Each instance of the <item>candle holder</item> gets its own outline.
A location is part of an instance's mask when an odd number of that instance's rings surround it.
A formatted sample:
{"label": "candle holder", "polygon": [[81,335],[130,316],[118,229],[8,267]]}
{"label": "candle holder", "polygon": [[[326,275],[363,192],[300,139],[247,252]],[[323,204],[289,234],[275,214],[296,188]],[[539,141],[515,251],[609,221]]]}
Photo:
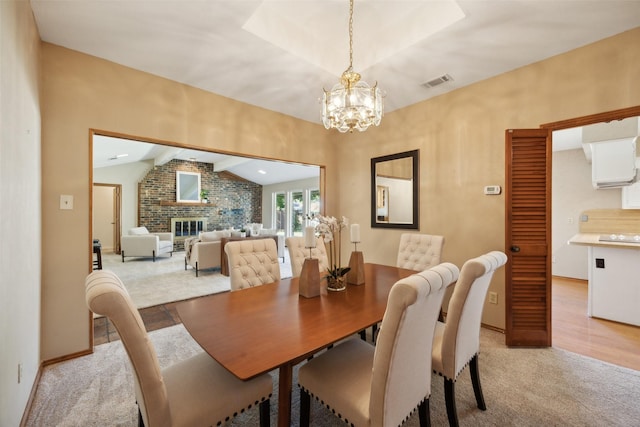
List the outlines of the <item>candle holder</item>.
{"label": "candle holder", "polygon": [[357,242],[353,242],[354,244],[354,250],[351,254],[349,262],[349,266],[350,270],[347,274],[347,283],[355,285],[361,285],[365,283],[364,265],[363,253],[361,251],[357,251]]}
{"label": "candle holder", "polygon": [[312,247],[308,247],[309,251],[309,258],[305,258],[299,279],[299,294],[306,298],[312,298],[320,295],[320,286],[319,263],[318,259],[312,258]]}

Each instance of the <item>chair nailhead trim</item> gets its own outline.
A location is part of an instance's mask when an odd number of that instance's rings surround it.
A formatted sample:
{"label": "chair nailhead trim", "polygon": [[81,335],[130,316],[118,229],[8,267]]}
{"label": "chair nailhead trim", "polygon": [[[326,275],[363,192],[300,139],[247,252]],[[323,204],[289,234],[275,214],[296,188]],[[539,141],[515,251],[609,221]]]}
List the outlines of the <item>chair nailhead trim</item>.
{"label": "chair nailhead trim", "polygon": [[[270,395],[261,397],[260,400],[256,400],[254,404],[250,404],[245,408],[241,408],[239,412],[244,414],[245,410],[251,409],[254,405],[258,405],[262,402],[266,401],[272,397],[272,393],[268,393]],[[227,422],[232,418],[236,417],[238,415],[238,411],[234,412],[233,416],[227,416],[224,421],[221,420],[217,421],[216,426],[220,426]]]}
{"label": "chair nailhead trim", "polygon": [[466,362],[459,371],[458,371],[453,379],[449,378],[445,375],[433,369],[433,373],[450,380],[454,382],[458,379],[457,378],[464,369],[468,366],[470,362],[473,357],[477,357],[479,354],[479,352],[474,354],[469,361]]}
{"label": "chair nailhead trim", "polygon": [[[336,411],[317,396],[312,393],[308,390],[298,384],[299,388],[303,390],[328,409],[334,414],[338,416],[338,418],[342,420],[351,427],[355,427],[355,425],[349,422],[348,419],[342,417],[341,413],[336,413]],[[399,427],[406,423],[416,411],[421,403],[428,400],[430,396],[426,397],[428,398],[422,400],[405,418]]]}

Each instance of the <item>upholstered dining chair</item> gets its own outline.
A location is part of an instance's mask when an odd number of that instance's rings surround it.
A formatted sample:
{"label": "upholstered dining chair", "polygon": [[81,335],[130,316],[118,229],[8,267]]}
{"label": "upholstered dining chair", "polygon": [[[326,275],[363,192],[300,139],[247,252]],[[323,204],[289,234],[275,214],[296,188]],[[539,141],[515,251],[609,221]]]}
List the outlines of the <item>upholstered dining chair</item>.
{"label": "upholstered dining chair", "polygon": [[397,258],[396,266],[402,268],[420,271],[427,269],[441,262],[441,256],[444,243],[444,237],[439,235],[432,235],[416,233],[404,233],[401,234]]}
{"label": "upholstered dining chair", "polygon": [[487,292],[494,272],[507,262],[507,256],[503,252],[493,251],[478,257],[468,260],[463,265],[458,279],[449,302],[445,323],[438,321],[436,325],[432,354],[432,366],[434,372],[444,377],[444,384],[446,407],[450,426],[458,426],[458,421],[455,398],[455,381],[468,363],[477,406],[480,410],[487,410],[481,388],[478,364],[481,318]]}
{"label": "upholstered dining chair", "polygon": [[268,427],[270,415],[269,403],[273,385],[271,375],[265,374],[248,381],[242,381],[229,372],[203,351],[189,358],[164,369],[160,368],[155,350],[148,336],[142,320],[121,280],[110,270],[97,270],[86,276],[86,304],[94,313],[106,316],[114,325],[121,339],[134,371],[135,394],[139,410],[139,424],[149,427],[160,426],[199,426],[220,425],[252,406],[259,405],[260,425]]}
{"label": "upholstered dining chair", "polygon": [[[441,262],[441,256],[444,240],[443,236],[414,233],[403,233],[401,235],[396,265],[398,267],[417,271],[421,271],[437,265]],[[378,324],[373,324],[371,330],[371,338],[375,344],[378,328]],[[362,339],[366,339],[366,333],[361,333]],[[442,319],[442,315],[440,315],[439,319]]]}
{"label": "upholstered dining chair", "polygon": [[[304,237],[288,237],[285,241],[287,248],[289,252],[292,272],[292,277],[298,277],[300,276],[305,259],[309,257],[310,250],[305,247]],[[316,243],[316,247],[311,249],[311,257],[318,259],[319,269],[321,273],[327,271],[329,267],[329,263],[323,237],[318,237]]]}
{"label": "upholstered dining chair", "polygon": [[228,260],[231,291],[241,290],[247,288],[280,281],[280,274],[279,261],[276,244],[274,240],[270,238],[263,239],[234,241],[227,243],[224,247]]}
{"label": "upholstered dining chair", "polygon": [[396,282],[391,289],[376,346],[359,339],[351,339],[338,344],[332,349],[314,358],[300,367],[298,375],[300,390],[300,426],[309,426],[311,395],[321,401],[339,417],[352,426],[399,426],[418,408],[421,427],[430,425],[429,402],[431,391],[431,352],[434,328],[446,288],[458,278],[459,270],[454,264],[444,263]]}

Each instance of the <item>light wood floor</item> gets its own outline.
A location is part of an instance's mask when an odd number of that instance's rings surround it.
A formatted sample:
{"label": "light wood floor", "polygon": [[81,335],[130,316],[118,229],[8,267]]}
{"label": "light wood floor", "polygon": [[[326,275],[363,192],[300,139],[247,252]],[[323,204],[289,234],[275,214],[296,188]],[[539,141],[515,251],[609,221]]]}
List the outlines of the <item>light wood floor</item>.
{"label": "light wood floor", "polygon": [[552,346],[604,361],[640,371],[640,327],[633,326],[605,320],[587,317],[587,281],[557,277],[553,277],[552,286]]}

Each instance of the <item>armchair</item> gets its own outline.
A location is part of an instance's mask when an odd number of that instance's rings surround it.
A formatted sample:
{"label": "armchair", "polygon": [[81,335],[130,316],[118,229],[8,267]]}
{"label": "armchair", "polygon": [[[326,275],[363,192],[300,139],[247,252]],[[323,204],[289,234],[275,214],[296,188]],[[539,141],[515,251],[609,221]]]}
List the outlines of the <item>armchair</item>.
{"label": "armchair", "polygon": [[221,237],[230,237],[231,234],[229,230],[222,231],[202,232],[199,238],[193,238],[185,240],[185,271],[189,265],[195,269],[197,278],[200,270],[221,267]]}
{"label": "armchair", "polygon": [[152,257],[155,263],[155,257],[168,252],[172,257],[173,249],[173,234],[169,232],[149,233],[146,227],[136,227],[130,229],[128,235],[121,236],[121,250],[122,262],[124,262],[125,256],[132,257]]}

